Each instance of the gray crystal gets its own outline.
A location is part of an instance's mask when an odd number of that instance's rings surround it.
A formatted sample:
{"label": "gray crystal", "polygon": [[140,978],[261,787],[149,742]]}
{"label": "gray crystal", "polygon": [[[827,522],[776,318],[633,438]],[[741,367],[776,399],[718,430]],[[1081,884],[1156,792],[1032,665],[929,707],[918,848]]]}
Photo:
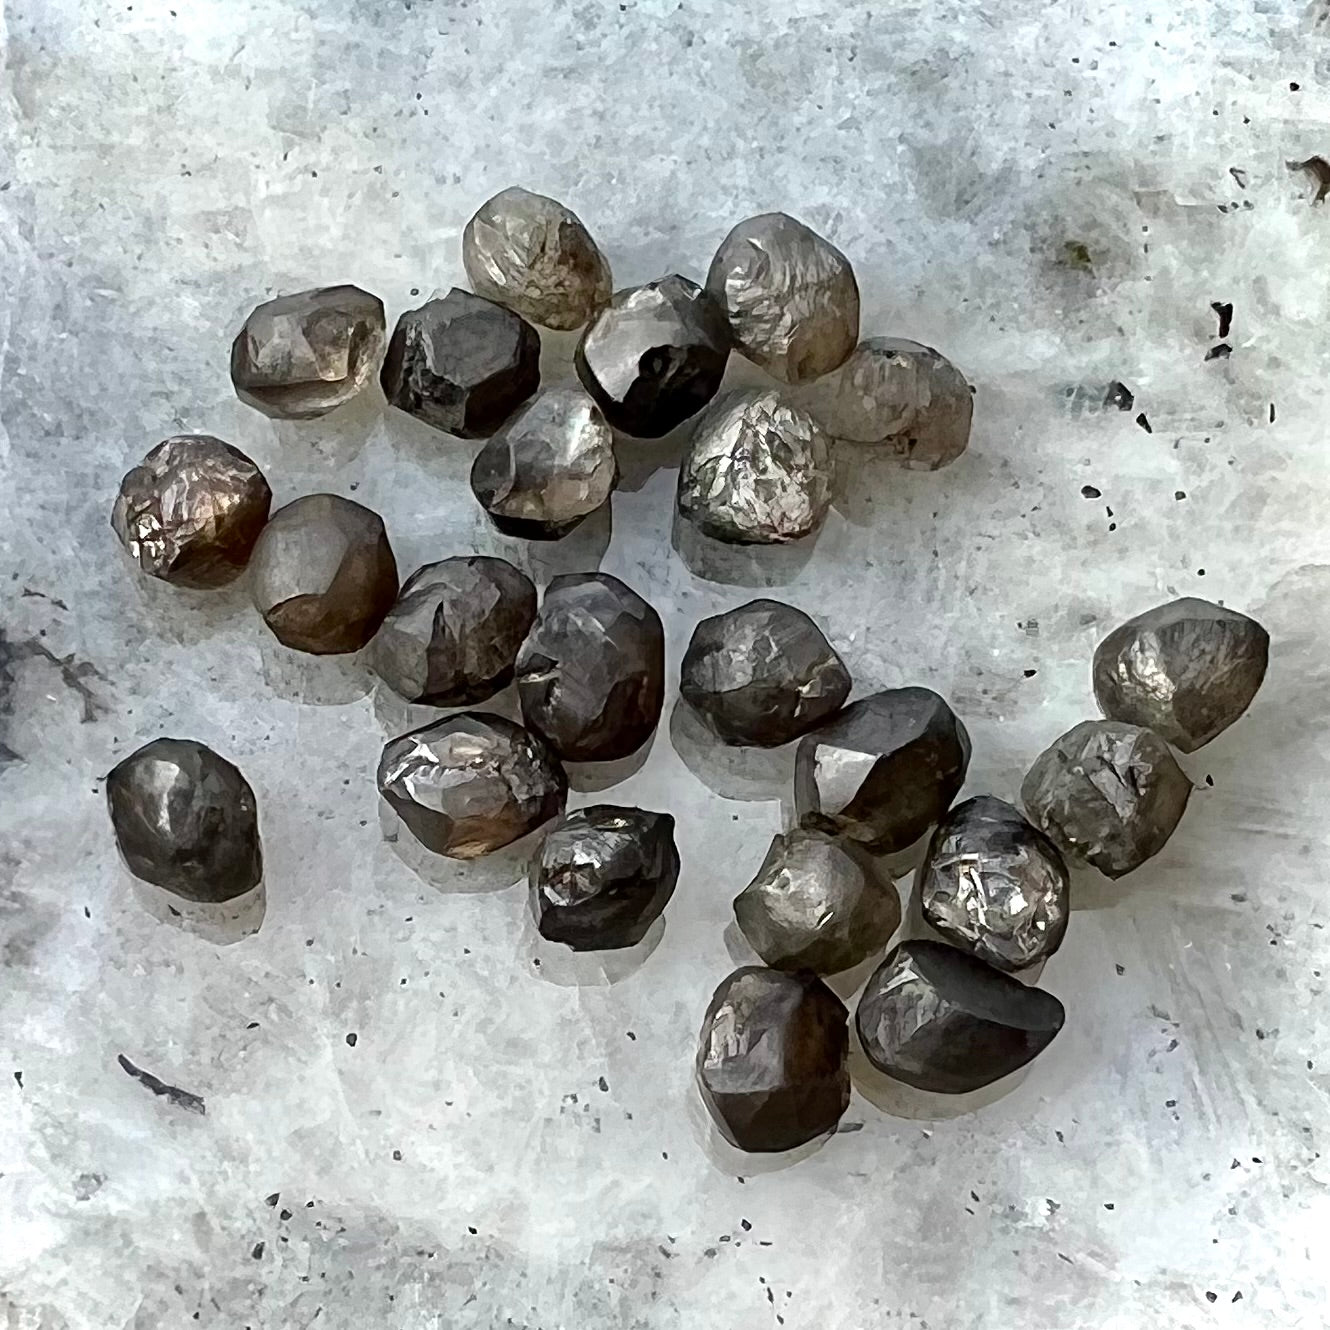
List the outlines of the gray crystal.
{"label": "gray crystal", "polygon": [[107,777],[106,794],[117,845],[130,871],[137,877],[193,902],[220,903],[242,895],[258,884],[262,876],[262,854],[254,792],[238,768],[198,741],[160,738],[145,745],[115,766]]}
{"label": "gray crystal", "polygon": [[567,761],[604,761],[627,757],[646,741],[658,723],[664,696],[664,633],[657,611],[619,580],[605,573],[559,575],[549,583],[535,624],[517,659],[516,674],[520,702],[525,722]]}
{"label": "gray crystal", "polygon": [[917,877],[923,918],[952,943],[1004,971],[1016,971],[1045,960],[1060,947],[1067,925],[1070,905],[1068,874],[1060,852],[1047,836],[1029,823],[1012,805],[991,796],[979,796],[954,807],[935,832]]}
{"label": "gray crystal", "polygon": [[618,478],[612,433],[599,409],[584,392],[573,387],[545,390],[480,449],[471,472],[471,487],[495,526],[504,533],[530,539],[558,539],[607,502]]}
{"label": "gray crystal", "polygon": [[436,428],[464,438],[487,438],[535,391],[539,383],[540,340],[535,328],[510,309],[454,287],[447,295],[401,315],[390,341],[380,377],[388,403]]}
{"label": "gray crystal", "polygon": [[411,575],[369,648],[370,667],[396,692],[409,701],[434,706],[465,706],[487,699],[511,681],[516,656],[536,615],[536,591],[529,578],[506,560],[486,556],[459,556],[423,566]]}
{"label": "gray crystal", "polygon": [[580,379],[614,428],[635,437],[654,438],[667,434],[706,405],[719,389],[729,355],[730,337],[723,312],[712,297],[694,283],[676,274],[645,285],[618,292],[587,328],[576,350],[575,365]]}
{"label": "gray crystal", "polygon": [[734,912],[740,930],[763,961],[774,968],[832,974],[853,968],[886,946],[901,921],[900,900],[893,885],[881,882],[864,859],[821,833],[798,829],[775,836],[756,878],[734,899]]}
{"label": "gray crystal", "polygon": [[739,389],[727,394],[710,407],[697,425],[679,473],[677,502],[680,513],[713,539],[742,544],[791,542],[813,533],[821,524],[830,504],[834,471],[830,440],[813,418],[784,399],[778,391]]}
{"label": "gray crystal", "polygon": [[831,1131],[845,1112],[850,1096],[847,1013],[838,997],[816,976],[747,966],[735,971],[718,986],[703,1021],[696,1067],[701,1096],[722,1135],[733,1145],[747,1152],[789,1151]]}
{"label": "gray crystal", "polygon": [[430,851],[458,859],[472,859],[492,852],[522,837],[562,811],[568,787],[561,765],[538,738],[508,719],[483,712],[462,712],[392,740],[383,749],[377,776],[379,792],[414,836]]}
{"label": "gray crystal", "polygon": [[839,250],[798,220],[780,212],[757,215],[736,225],[718,248],[707,278],[707,288],[726,309],[738,351],[787,384],[814,379],[835,369],[850,354],[858,338],[860,303],[857,284],[849,261]]}
{"label": "gray crystal", "polygon": [[122,480],[112,514],[112,528],[143,573],[176,585],[194,588],[213,588],[231,582],[245,567],[270,511],[271,491],[260,469],[245,454],[211,435],[171,436],[151,450]]}
{"label": "gray crystal", "polygon": [[385,344],[385,307],[378,298],[350,284],[309,290],[270,301],[255,307],[232,345],[231,376],[239,398],[272,418],[316,419],[343,404],[363,388],[377,369]]}
{"label": "gray crystal", "polygon": [[972,956],[941,943],[917,940],[904,942],[891,952],[869,979],[857,1007],[856,1026],[861,1045],[872,1064],[891,1077],[917,1088],[936,1093],[963,1093],[979,1089],[1024,1066],[1049,1045],[1064,1023],[1064,1007],[1054,995],[1026,985]]}
{"label": "gray crystal", "polygon": [[506,305],[536,324],[559,330],[580,329],[611,297],[610,267],[578,216],[554,199],[516,187],[505,189],[486,202],[469,221],[463,233],[463,264],[476,294]]}
{"label": "gray crystal", "polygon": [[1106,717],[1148,727],[1186,753],[1194,751],[1218,735],[1246,711],[1265,677],[1270,637],[1261,625],[1247,616],[1197,598],[1183,598],[1150,610],[1125,623],[1102,640],[1094,655],[1093,682],[1100,709]]}
{"label": "gray crystal", "polygon": [[1164,740],[1150,730],[1115,721],[1085,721],[1072,728],[1036,759],[1022,784],[1021,798],[1032,822],[1043,830],[1067,856],[1094,866],[1110,878],[1118,878],[1135,869],[1162,849],[1183,815],[1192,787]]}
{"label": "gray crystal", "polygon": [[334,494],[316,494],[300,497],[274,514],[254,548],[251,587],[252,600],[276,638],[289,648],[314,654],[337,654],[357,651],[369,641],[397,599],[398,581],[396,564],[381,517],[363,506]]}
{"label": "gray crystal", "polygon": [[802,825],[847,837],[881,853],[894,853],[907,848],[943,817],[964,781],[971,746],[964,726],[941,697],[926,688],[909,687],[879,692],[849,705],[829,722],[801,739],[796,758],[795,793]]}
{"label": "gray crystal", "polygon": [[667,814],[610,805],[594,805],[567,813],[552,827],[532,865],[530,880],[532,902],[541,936],[580,951],[631,947],[640,942],[672,896],[679,873],[679,859],[674,840],[674,819]]}
{"label": "gray crystal", "polygon": [[695,629],[684,656],[681,671],[681,694],[727,744],[772,747],[787,743],[823,722],[841,707],[851,687],[850,674],[815,622],[800,610],[777,601],[759,598],[729,612],[702,620]]}

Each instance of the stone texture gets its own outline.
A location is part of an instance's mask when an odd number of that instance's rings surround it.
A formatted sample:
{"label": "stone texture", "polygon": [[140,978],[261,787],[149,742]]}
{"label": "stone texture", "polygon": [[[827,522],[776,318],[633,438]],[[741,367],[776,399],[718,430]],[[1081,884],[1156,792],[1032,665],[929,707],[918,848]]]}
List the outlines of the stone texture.
{"label": "stone texture", "polygon": [[363,388],[377,370],[385,347],[385,313],[381,300],[351,284],[303,291],[260,304],[252,311],[232,346],[230,375],[239,398],[272,418],[315,419],[344,404]]}
{"label": "stone texture", "polygon": [[530,877],[531,898],[539,933],[548,940],[565,944],[575,950],[631,948],[643,939],[672,896],[679,873],[679,858],[674,839],[674,818],[668,814],[611,805],[593,805],[565,814],[551,829],[533,862]]}
{"label": "stone texture", "polygon": [[356,502],[332,494],[313,494],[297,499],[274,514],[254,548],[251,584],[252,599],[270,630],[286,647],[313,654],[339,654],[357,651],[369,641],[395,603],[399,587],[396,563],[381,517]]}
{"label": "stone texture", "polygon": [[792,405],[778,391],[737,389],[714,403],[698,423],[679,473],[677,502],[680,514],[712,538],[738,544],[787,543],[811,534],[821,525],[829,508],[834,477],[834,464],[829,437],[806,412]]}
{"label": "stone texture", "polygon": [[269,515],[271,490],[261,471],[248,456],[211,435],[187,435],[168,438],[151,450],[140,464],[123,476],[110,521],[121,543],[143,573],[179,586],[209,590],[232,581],[244,568]]}
{"label": "stone texture", "polygon": [[117,764],[106,777],[106,795],[117,846],[129,870],[139,878],[192,902],[222,903],[253,889],[262,879],[262,853],[254,790],[234,765],[200,742],[162,737],[148,743]]}
{"label": "stone texture", "polygon": [[900,900],[892,883],[881,881],[864,858],[821,833],[798,829],[775,836],[756,878],[734,899],[734,913],[741,932],[767,965],[783,970],[807,970],[830,975],[852,968],[886,946],[901,922]]}
{"label": "stone texture", "polygon": [[841,707],[851,687],[850,673],[813,620],[795,607],[769,599],[757,599],[725,613],[702,620],[694,630],[681,665],[681,694],[727,744],[772,747],[788,743],[829,718]]}
{"label": "stone texture", "polygon": [[382,387],[389,404],[445,432],[468,439],[488,437],[539,387],[540,337],[534,328],[511,309],[453,287],[447,295],[404,313],[399,319],[388,346],[381,374]]}
{"label": "stone texture", "polygon": [[429,851],[466,861],[493,852],[522,837],[562,811],[567,793],[566,776],[557,760],[537,737],[502,716],[479,712],[461,712],[389,741],[383,749],[377,772],[378,790],[409,830]]}
{"label": "stone texture", "polygon": [[1032,822],[1043,830],[1067,856],[1095,867],[1112,879],[1133,871],[1162,849],[1183,815],[1192,787],[1166,743],[1150,730],[1115,721],[1085,721],[1070,729],[1036,759],[1022,783],[1021,798]]}
{"label": "stone texture", "polygon": [[711,296],[688,279],[675,274],[647,284],[618,292],[584,332],[575,354],[575,367],[582,382],[613,427],[635,438],[658,438],[668,433],[703,408],[719,390],[730,352],[730,337],[723,312]]}
{"label": "stone texture", "polygon": [[870,977],[857,1005],[856,1026],[860,1042],[871,1063],[891,1077],[928,1092],[955,1094],[977,1090],[1026,1065],[1047,1047],[1065,1023],[1063,1005],[1051,994],[1024,984],[970,955],[938,942],[915,940],[897,946]]}
{"label": "stone texture", "polygon": [[524,721],[567,761],[607,761],[630,756],[650,737],[659,719],[664,697],[664,633],[656,611],[622,582],[606,573],[560,575],[549,582],[534,626],[519,655],[515,673]]}
{"label": "stone texture", "polygon": [[516,656],[536,615],[536,590],[528,577],[505,559],[479,555],[454,557],[423,566],[411,575],[369,647],[370,667],[396,692],[410,702],[436,706],[465,706],[486,700],[511,681]]}
{"label": "stone texture", "polygon": [[734,1146],[749,1152],[780,1152],[793,1149],[831,1131],[844,1113],[850,1098],[847,1015],[841,1001],[820,979],[809,973],[791,974],[756,966],[736,969],[716,990],[704,1018],[696,1067],[701,1096],[722,1135]]}
{"label": "stone texture", "polygon": [[608,501],[618,479],[612,432],[599,409],[579,388],[555,388],[544,391],[482,447],[473,464],[470,486],[496,528],[507,534],[530,539],[559,539]]}
{"label": "stone texture", "polygon": [[736,225],[721,243],[710,267],[705,287],[726,310],[737,350],[777,378],[791,384],[815,379],[837,368],[853,350],[859,334],[860,299],[856,279],[847,257],[809,227],[786,214],[777,212],[754,216]]}
{"label": "stone texture", "polygon": [[1263,681],[1268,663],[1269,635],[1259,623],[1245,615],[1197,598],[1183,598],[1154,608],[1130,620],[1109,634],[1096,648],[1093,665],[1094,691],[1101,710],[1107,718],[1148,727],[1184,752],[1196,751],[1236,721],[1247,709]]}
{"label": "stone texture", "polygon": [[801,392],[796,399],[833,437],[873,447],[911,469],[934,470],[954,462],[968,446],[973,414],[973,394],[967,379],[937,350],[906,339],[881,337],[863,340],[839,369]]}
{"label": "stone texture", "polygon": [[801,740],[796,757],[795,790],[797,810],[804,826],[847,837],[879,853],[894,853],[907,848],[943,817],[964,782],[971,746],[964,726],[941,697],[926,688],[909,687],[880,692],[855,702]]}
{"label": "stone texture", "polygon": [[580,329],[611,297],[610,267],[581,220],[570,210],[551,198],[515,186],[501,191],[478,209],[463,232],[462,250],[464,266],[475,293],[507,306],[534,323],[557,330]]}
{"label": "stone texture", "polygon": [[1005,971],[1017,971],[1045,960],[1059,948],[1066,930],[1070,906],[1068,873],[1060,852],[1047,836],[1029,823],[1012,805],[991,796],[979,796],[954,807],[936,829],[917,878],[923,918],[952,944]]}

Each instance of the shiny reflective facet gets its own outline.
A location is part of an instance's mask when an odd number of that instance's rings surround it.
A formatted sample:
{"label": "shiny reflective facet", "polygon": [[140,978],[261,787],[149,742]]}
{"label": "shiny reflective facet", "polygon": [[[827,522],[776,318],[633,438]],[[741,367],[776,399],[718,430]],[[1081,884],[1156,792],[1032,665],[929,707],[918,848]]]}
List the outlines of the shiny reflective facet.
{"label": "shiny reflective facet", "polygon": [[1270,639],[1265,629],[1250,617],[1197,598],[1183,598],[1147,611],[1123,624],[1100,643],[1094,655],[1093,679],[1096,698],[1105,717],[1150,728],[1184,752],[1196,751],[1237,720],[1249,706],[1265,677]]}
{"label": "shiny reflective facet", "polygon": [[124,475],[112,512],[111,525],[126,550],[145,574],[180,586],[203,589],[221,586],[233,580],[245,567],[270,511],[271,491],[261,471],[245,454],[211,435],[189,435],[169,437],[149,452],[141,464]]}
{"label": "shiny reflective facet", "polygon": [[1085,721],[1069,730],[1036,759],[1023,781],[1021,797],[1029,818],[1069,857],[1093,866],[1112,879],[1134,870],[1162,849],[1183,815],[1192,787],[1164,740],[1150,730],[1115,721]]}
{"label": "shiny reflective facet", "polygon": [[1046,959],[1058,949],[1065,933],[1070,905],[1068,875],[1062,856],[1048,837],[1029,823],[1013,806],[997,798],[980,795],[953,808],[934,833],[917,879],[924,919],[954,945],[1005,971],[1018,971]]}

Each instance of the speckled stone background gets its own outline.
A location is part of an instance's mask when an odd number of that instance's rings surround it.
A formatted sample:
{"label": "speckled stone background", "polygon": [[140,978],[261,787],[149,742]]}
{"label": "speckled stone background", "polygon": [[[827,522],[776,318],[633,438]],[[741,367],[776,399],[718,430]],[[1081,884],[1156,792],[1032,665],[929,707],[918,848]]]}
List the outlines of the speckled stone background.
{"label": "speckled stone background", "polygon": [[[398,3],[385,0],[5,0],[0,6],[0,687],[0,1322],[9,1330],[213,1327],[920,1327],[1310,1327],[1324,1324],[1330,1196],[1326,982],[1330,511],[1330,209],[1286,162],[1330,153],[1330,12],[1324,0],[884,4],[847,0]],[[256,456],[282,501],[316,488],[352,495],[384,512],[403,567],[473,549],[514,554],[539,576],[600,564],[649,596],[667,619],[672,673],[694,621],[768,587],[818,616],[853,668],[857,689],[923,682],[949,695],[976,740],[969,790],[1012,796],[1032,756],[1091,707],[1089,654],[1112,623],[1175,594],[1202,594],[1258,615],[1275,639],[1268,682],[1246,719],[1185,763],[1199,790],[1166,853],[1117,889],[1082,876],[1068,941],[1041,979],[1069,1008],[1067,1030],[1019,1084],[978,1103],[923,1102],[862,1079],[840,1135],[798,1162],[743,1160],[717,1149],[689,1087],[697,1028],[711,989],[731,965],[727,912],[782,818],[788,754],[736,768],[673,712],[613,797],[675,812],[685,869],[659,946],[601,974],[536,946],[513,862],[430,873],[383,837],[371,773],[381,742],[408,721],[354,662],[313,669],[272,645],[240,589],[205,598],[139,584],[106,521],[118,476],[159,438],[182,429],[214,431]],[[234,400],[226,347],[249,305],[272,293],[350,279],[383,295],[391,314],[460,279],[459,231],[478,202],[514,181],[558,195],[580,210],[626,285],[677,268],[696,277],[733,220],[772,207],[802,215],[853,256],[865,294],[865,328],[935,343],[977,384],[976,435],[963,461],[934,475],[857,462],[815,547],[721,558],[672,535],[675,440],[627,448],[612,521],[532,551],[489,532],[465,484],[473,450],[366,400],[322,424],[276,426]],[[115,759],[159,733],[200,737],[238,761],[258,791],[270,865],[262,930],[227,946],[199,934],[235,923],[156,917],[115,860],[100,787]],[[153,1096],[116,1064],[118,1055],[206,1099],[202,1117]],[[1233,303],[1230,357],[1205,358],[1219,339],[1211,302]],[[1132,412],[1088,410],[1115,378],[1136,394]]]}

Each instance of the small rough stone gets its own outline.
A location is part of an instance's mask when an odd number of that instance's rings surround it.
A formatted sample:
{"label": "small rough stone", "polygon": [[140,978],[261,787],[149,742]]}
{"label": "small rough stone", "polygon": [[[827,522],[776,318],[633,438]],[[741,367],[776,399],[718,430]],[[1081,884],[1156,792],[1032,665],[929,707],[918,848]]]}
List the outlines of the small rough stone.
{"label": "small rough stone", "polygon": [[832,974],[851,969],[885,947],[901,922],[900,900],[893,885],[882,882],[863,858],[821,833],[799,829],[775,836],[756,878],[734,899],[734,913],[740,930],[763,961],[777,969]]}
{"label": "small rough stone", "polygon": [[1020,970],[1047,959],[1059,948],[1065,934],[1070,909],[1068,872],[1061,855],[1050,839],[1031,824],[1010,804],[989,795],[970,799],[952,809],[936,829],[917,877],[923,918],[954,945],[1007,972]]}
{"label": "small rough stone", "polygon": [[648,739],[659,721],[664,695],[664,632],[657,612],[622,582],[606,573],[560,575],[549,582],[534,626],[517,658],[516,673],[520,705],[527,725],[546,740],[563,759],[570,761],[606,761],[628,757]]}
{"label": "small rough stone", "polygon": [[578,388],[547,389],[480,449],[471,472],[471,487],[496,528],[508,535],[541,540],[562,538],[608,501],[618,479],[612,432],[598,407]]}
{"label": "small rough stone", "polygon": [[862,1049],[875,1067],[899,1081],[929,1092],[953,1094],[975,1091],[1025,1066],[1048,1046],[1064,1024],[1065,1011],[1056,997],[1040,989],[1029,987],[969,954],[935,941],[915,940],[902,943],[889,954],[867,982],[856,1011],[856,1026]]}
{"label": "small rough stone", "polygon": [[493,852],[522,837],[562,811],[568,786],[562,767],[540,739],[507,718],[482,712],[461,712],[390,741],[383,749],[377,773],[378,790],[413,835],[430,851],[466,861]]}
{"label": "small rough stone", "polygon": [[150,451],[141,464],[123,476],[110,523],[123,546],[145,574],[179,586],[201,589],[217,588],[233,580],[244,568],[269,515],[272,492],[260,469],[244,453],[208,434],[169,437]]}
{"label": "small rough stone", "polygon": [[663,911],[674,891],[680,866],[674,839],[674,818],[668,814],[611,805],[593,805],[565,814],[550,831],[533,862],[530,877],[531,897],[539,933],[545,938],[577,950],[619,949],[637,945]]}
{"label": "small rough stone", "polygon": [[515,186],[501,191],[480,207],[464,229],[462,245],[464,267],[476,294],[510,307],[531,322],[557,330],[580,329],[611,297],[611,275],[608,263],[578,216],[556,200]]}
{"label": "small rough stone", "polygon": [[107,776],[106,793],[112,825],[120,852],[133,875],[192,902],[222,903],[250,891],[262,879],[262,853],[254,790],[234,765],[200,742],[162,737],[148,743],[117,764]]}
{"label": "small rough stone", "polygon": [[536,591],[530,579],[508,561],[490,556],[460,556],[425,565],[412,574],[370,645],[369,660],[372,669],[397,693],[410,702],[434,706],[466,706],[488,699],[511,681],[516,657],[536,615]]}
{"label": "small rough stone", "polygon": [[722,242],[710,266],[706,287],[727,312],[736,347],[743,355],[788,384],[812,380],[837,368],[853,350],[859,334],[860,295],[852,267],[845,255],[809,227],[786,214],[777,212],[754,216],[736,225]]}
{"label": "small rough stone", "polygon": [[681,667],[681,694],[727,744],[772,747],[788,743],[829,718],[840,708],[852,687],[849,671],[813,620],[797,608],[771,599],[757,599],[731,611],[699,621],[692,635]]}
{"label": "small rough stone", "polygon": [[389,404],[445,432],[468,439],[489,437],[537,389],[540,379],[540,337],[534,328],[510,308],[453,287],[447,295],[401,315],[388,346],[381,375],[382,387]]}
{"label": "small rough stone", "polygon": [[944,699],[927,688],[909,687],[880,692],[855,702],[801,740],[796,757],[795,790],[797,808],[803,826],[847,837],[878,853],[893,853],[906,849],[943,817],[964,782],[970,754],[969,734]]}
{"label": "small rough stone", "polygon": [[363,506],[334,494],[316,494],[301,497],[274,513],[254,548],[251,584],[252,600],[276,638],[288,648],[314,654],[339,654],[357,651],[370,640],[394,604],[398,593],[397,565],[381,518]]}
{"label": "small rough stone", "polygon": [[778,390],[737,389],[715,402],[698,423],[679,473],[677,501],[680,514],[712,538],[736,544],[785,543],[810,535],[821,525],[829,508],[834,477],[834,464],[829,437],[807,413],[785,400]]}
{"label": "small rough stone", "polygon": [[730,336],[723,311],[706,291],[676,273],[649,284],[617,292],[584,332],[575,354],[575,368],[583,384],[614,428],[637,438],[658,438],[668,433],[704,407],[719,389],[730,353]]}
{"label": "small rough stone", "polygon": [[708,1007],[702,1028],[696,1067],[700,1093],[721,1134],[734,1146],[748,1152],[783,1152],[832,1132],[849,1105],[847,1012],[839,999],[819,978],[809,973],[786,973],[757,966],[737,969],[719,985]]}
{"label": "small rough stone", "polygon": [[350,400],[372,377],[384,352],[386,327],[383,303],[376,297],[350,284],[303,291],[261,304],[252,311],[231,347],[231,374],[236,393],[243,401],[272,418],[317,419]]}
{"label": "small rough stone", "polygon": [[1100,642],[1093,660],[1093,684],[1100,709],[1107,718],[1148,727],[1186,753],[1194,752],[1235,722],[1248,708],[1264,679],[1268,661],[1269,635],[1259,623],[1245,615],[1198,598],[1184,598],[1154,608],[1126,622]]}
{"label": "small rough stone", "polygon": [[1034,761],[1022,784],[1021,797],[1032,823],[1043,830],[1068,857],[1092,865],[1110,878],[1120,878],[1162,850],[1184,813],[1192,787],[1164,740],[1148,729],[1116,721],[1085,721],[1068,731]]}

